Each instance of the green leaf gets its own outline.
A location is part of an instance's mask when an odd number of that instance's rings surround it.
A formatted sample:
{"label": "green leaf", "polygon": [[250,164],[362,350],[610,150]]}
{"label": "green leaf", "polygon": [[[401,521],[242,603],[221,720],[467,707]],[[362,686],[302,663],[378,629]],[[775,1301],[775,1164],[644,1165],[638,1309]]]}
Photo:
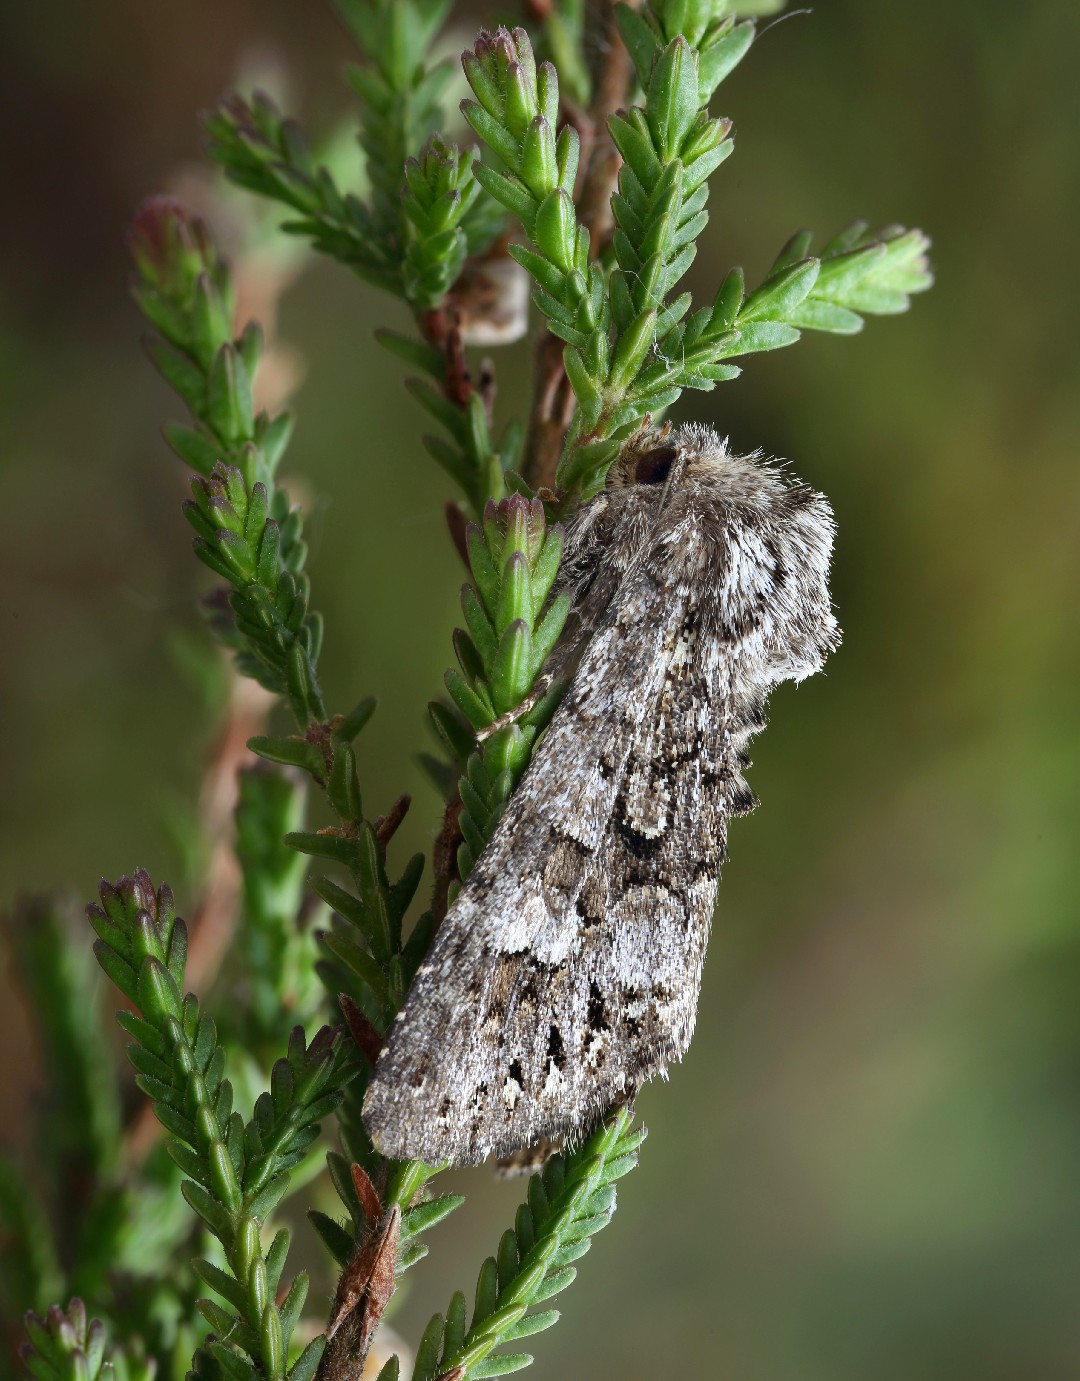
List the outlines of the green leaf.
{"label": "green leaf", "polygon": [[287,847],[312,856],[329,858],[347,867],[355,865],[357,850],[356,842],[350,838],[336,834],[293,831],[285,836],[284,841]]}
{"label": "green leaf", "polygon": [[695,60],[692,51],[684,38],[678,34],[658,57],[647,87],[646,115],[656,151],[664,162],[669,162],[680,153],[683,140],[697,114],[700,104]]}
{"label": "green leaf", "polygon": [[235,445],[250,437],[252,416],[251,388],[247,370],[239,353],[230,343],[220,347],[211,365],[207,378],[207,418],[216,433],[230,445]]}
{"label": "green leaf", "polygon": [[163,430],[167,442],[177,455],[199,474],[209,476],[215,466],[222,458],[221,448],[209,439],[194,429],[176,424],[167,424]]}
{"label": "green leaf", "polygon": [[618,115],[610,117],[608,123],[609,131],[618,151],[634,174],[642,187],[654,187],[662,173],[662,165],[654,147],[648,128],[640,111],[632,108],[625,118]]}
{"label": "green leaf", "polygon": [[847,226],[828,242],[821,252],[821,258],[826,259],[841,255],[855,248],[865,240],[869,222],[858,219]]}
{"label": "green leaf", "polygon": [[256,736],[247,741],[247,747],[254,753],[267,760],[300,767],[317,779],[321,779],[326,768],[321,754],[314,744],[300,737],[275,738]]}
{"label": "green leaf", "polygon": [[545,197],[558,182],[555,136],[552,127],[542,115],[536,115],[526,130],[521,153],[520,174],[527,187],[539,199]]}
{"label": "green leaf", "polygon": [[586,367],[580,351],[572,345],[566,345],[563,354],[564,366],[580,408],[585,426],[592,426],[599,418],[603,405],[603,394],[598,385],[590,375]]}
{"label": "green leaf", "polygon": [[479,163],[475,170],[476,179],[489,195],[518,219],[526,233],[532,237],[537,207],[537,200],[521,180],[509,172],[490,168]]}
{"label": "green leaf", "polygon": [[863,320],[858,314],[845,308],[811,296],[796,308],[789,318],[789,324],[802,329],[810,329],[839,334],[855,334],[863,329]]}
{"label": "green leaf", "polygon": [[444,683],[454,702],[476,730],[486,727],[497,717],[490,703],[486,703],[484,697],[476,692],[455,669],[449,667],[444,676]]}
{"label": "green leaf", "polygon": [[413,1371],[413,1381],[433,1381],[438,1367],[442,1346],[443,1320],[441,1315],[436,1314],[430,1320],[417,1348]]}
{"label": "green leaf", "polygon": [[464,764],[475,745],[475,737],[464,717],[459,717],[444,704],[437,702],[429,702],[428,711],[436,731],[454,760]]}
{"label": "green leaf", "polygon": [[906,292],[875,283],[870,279],[866,279],[848,292],[845,296],[845,305],[852,311],[876,315],[890,315],[904,313],[910,305],[909,298]]}
{"label": "green leaf", "polygon": [[246,1206],[248,1214],[257,1221],[264,1221],[273,1211],[288,1191],[290,1184],[290,1175],[283,1171],[271,1177],[257,1193],[247,1199]]}
{"label": "green leaf", "polygon": [[247,1307],[247,1288],[228,1273],[205,1259],[197,1258],[190,1263],[196,1274],[206,1285],[224,1298],[236,1311],[239,1316],[243,1316]]}
{"label": "green leaf", "polygon": [[416,379],[407,379],[404,386],[421,406],[433,417],[461,444],[467,440],[465,419],[461,411],[439,392],[424,380]]}
{"label": "green leaf", "polygon": [[782,322],[764,321],[752,322],[740,327],[736,338],[718,350],[718,358],[723,358],[779,348],[795,342],[801,334],[796,328]]}
{"label": "green leaf", "polygon": [[732,27],[721,39],[702,50],[699,59],[699,100],[702,105],[707,104],[717,87],[741,61],[748,51],[755,38],[755,25],[748,21]]}
{"label": "green leaf", "polygon": [[534,672],[531,629],[526,619],[520,618],[509,624],[501,640],[491,673],[491,683],[496,711],[500,714],[507,713],[520,703],[529,690]]}
{"label": "green leaf", "polygon": [[484,667],[490,668],[498,647],[498,641],[495,629],[473,587],[467,584],[462,587],[461,596],[461,606],[469,632],[478,651]]}
{"label": "green leaf", "polygon": [[352,1256],[355,1248],[353,1233],[325,1213],[313,1209],[308,1211],[308,1217],[318,1235],[339,1266],[344,1267]]}
{"label": "green leaf", "polygon": [[181,1191],[190,1206],[221,1241],[231,1240],[234,1225],[233,1216],[225,1206],[219,1203],[209,1191],[193,1181],[187,1180],[181,1184]]}
{"label": "green leaf", "polygon": [[374,333],[377,341],[386,349],[412,367],[419,369],[437,380],[441,380],[444,373],[444,361],[441,352],[427,343],[405,336],[386,328],[380,328]]}
{"label": "green leaf", "polygon": [[886,256],[886,245],[878,242],[841,254],[836,254],[822,260],[820,273],[814,292],[814,296],[843,305],[847,297],[867,275],[872,274]]}
{"label": "green leaf", "polygon": [[[518,141],[503,124],[475,101],[465,100],[461,104],[461,111],[469,125],[479,137],[507,167],[516,173],[520,172],[521,149]],[[485,170],[480,166],[476,173],[478,179],[486,186],[480,174]],[[488,190],[499,200],[502,199],[489,186]]]}
{"label": "green leaf", "polygon": [[265,413],[256,419],[256,438],[262,449],[267,470],[270,474],[274,472],[291,436],[294,420],[291,414],[285,412],[272,419],[266,418]]}
{"label": "green leaf", "polygon": [[478,1381],[482,1378],[498,1377],[519,1371],[529,1366],[533,1360],[531,1355],[522,1353],[516,1354],[507,1353],[490,1357],[480,1361],[468,1371],[468,1376]]}
{"label": "green leaf", "polygon": [[425,434],[422,438],[423,446],[455,483],[467,492],[472,490],[476,477],[471,461],[459,447],[452,446],[440,437]]}
{"label": "green leaf", "polygon": [[416,1236],[428,1231],[448,1216],[465,1202],[464,1196],[455,1194],[447,1194],[419,1204],[405,1212],[402,1217],[401,1229],[403,1238]]}
{"label": "green leaf", "polygon": [[537,1334],[553,1326],[561,1316],[560,1311],[552,1309],[527,1314],[503,1334],[502,1342],[509,1342]]}
{"label": "green leaf", "polygon": [[615,438],[607,438],[568,449],[560,462],[558,481],[563,490],[572,491],[590,487],[597,477],[602,485],[603,476],[618,454],[622,443]]}
{"label": "green leaf", "polygon": [[886,251],[885,263],[875,275],[879,282],[897,291],[907,294],[924,291],[932,285],[933,277],[928,264],[927,255],[930,242],[924,233],[917,229],[905,232],[898,229],[897,232],[883,235]]}
{"label": "green leaf", "polygon": [[569,272],[574,266],[576,223],[574,204],[567,192],[560,187],[555,187],[540,201],[531,235],[543,255],[565,272]]}
{"label": "green leaf", "polygon": [[351,971],[357,975],[367,984],[375,998],[381,1004],[386,1004],[389,994],[389,986],[387,976],[382,966],[369,951],[361,946],[348,931],[339,928],[330,930],[321,934],[322,944]]}
{"label": "green leaf", "polygon": [[423,875],[425,864],[425,854],[417,853],[411,856],[397,882],[389,890],[395,913],[402,917],[412,901]]}
{"label": "green leaf", "polygon": [[[253,1365],[230,1348],[216,1340],[205,1345],[219,1369],[219,1376],[226,1381],[260,1381],[260,1374]],[[242,1346],[252,1354],[259,1352],[259,1340],[253,1330],[239,1328],[228,1316],[207,1309],[208,1301],[199,1301],[197,1306],[214,1328],[230,1337],[231,1344]]]}
{"label": "green leaf", "polygon": [[648,85],[654,59],[661,49],[661,41],[655,29],[642,12],[620,2],[615,8],[615,22],[633,62],[639,84],[644,88]]}
{"label": "green leaf", "polygon": [[[769,271],[769,278],[780,271],[808,258],[813,236],[811,231],[804,229],[792,235],[780,252]],[[822,280],[822,274],[819,274],[819,285]]]}
{"label": "green leaf", "polygon": [[[324,1334],[320,1334],[307,1345],[288,1372],[288,1381],[313,1381],[327,1341]],[[397,1359],[393,1358],[394,1369],[391,1371],[389,1362],[380,1373],[378,1381],[388,1381],[397,1381],[398,1374],[396,1369]]]}
{"label": "green leaf", "polygon": [[184,400],[196,416],[202,416],[207,410],[207,383],[205,374],[188,355],[161,339],[151,339],[146,346],[147,352],[153,364],[169,384]]}
{"label": "green leaf", "polygon": [[341,721],[334,728],[333,733],[335,738],[343,742],[352,742],[358,735],[373,715],[378,704],[377,698],[368,696],[361,700],[350,713],[343,717]]}
{"label": "green leaf", "polygon": [[[483,531],[472,523],[466,530],[466,541],[470,568],[477,591],[487,612],[493,614],[498,602],[501,582],[492,560],[492,554],[487,545]],[[484,510],[485,525],[488,521],[489,513],[494,514],[494,505],[490,504]]]}
{"label": "green leaf", "polygon": [[330,773],[326,784],[327,794],[331,804],[344,821],[359,821],[363,815],[355,754],[350,743],[339,741],[335,747]]}
{"label": "green leaf", "polygon": [[651,308],[640,313],[620,337],[610,371],[609,378],[611,386],[620,392],[629,387],[655,340],[657,313]]}
{"label": "green leaf", "polygon": [[533,598],[531,574],[527,557],[524,550],[512,550],[504,565],[498,603],[495,612],[495,627],[505,632],[513,623],[520,620],[531,626],[533,610]]}
{"label": "green leaf", "polygon": [[816,259],[809,259],[782,269],[773,275],[749,297],[739,314],[738,325],[759,321],[779,322],[785,320],[811,292],[819,276],[820,262]]}

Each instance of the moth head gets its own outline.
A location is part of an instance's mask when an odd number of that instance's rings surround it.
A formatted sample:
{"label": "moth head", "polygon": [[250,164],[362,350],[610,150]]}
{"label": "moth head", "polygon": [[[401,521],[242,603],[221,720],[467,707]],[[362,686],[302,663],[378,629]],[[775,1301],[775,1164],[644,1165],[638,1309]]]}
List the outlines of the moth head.
{"label": "moth head", "polygon": [[676,446],[665,444],[648,450],[636,459],[633,478],[636,484],[655,486],[666,484],[669,480],[679,454]]}
{"label": "moth head", "polygon": [[695,480],[715,481],[725,469],[725,463],[732,460],[725,440],[709,427],[688,424],[677,428],[665,424],[659,427],[645,426],[628,439],[608,472],[606,486],[608,491],[634,488],[652,505],[658,495],[666,496]]}
{"label": "moth head", "polygon": [[688,425],[679,427],[644,428],[626,442],[607,477],[608,509],[613,530],[635,553],[645,549],[661,583],[692,583],[705,594],[698,604],[705,627],[738,655],[754,658],[769,680],[799,679],[817,669],[839,639],[827,584],[833,536],[833,517],[825,499],[758,454],[743,457],[732,453],[724,439],[708,426]]}
{"label": "moth head", "polygon": [[668,424],[660,428],[645,427],[628,440],[608,472],[606,486],[608,490],[623,489],[631,486],[663,491],[678,481],[688,459],[688,449]]}

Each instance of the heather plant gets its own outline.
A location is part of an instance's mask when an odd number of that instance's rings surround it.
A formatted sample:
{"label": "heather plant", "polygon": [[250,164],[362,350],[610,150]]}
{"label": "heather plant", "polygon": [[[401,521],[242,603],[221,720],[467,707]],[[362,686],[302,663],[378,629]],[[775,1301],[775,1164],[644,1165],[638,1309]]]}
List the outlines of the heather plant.
{"label": "heather plant", "polygon": [[[231,94],[205,118],[208,152],[230,181],[285,213],[282,229],[407,305],[414,328],[377,337],[410,371],[405,384],[431,460],[424,482],[448,503],[448,532],[468,570],[452,665],[428,710],[440,751],[424,759],[445,804],[431,857],[400,858],[395,838],[410,801],[370,803],[363,791],[363,731],[377,708],[370,697],[328,706],[318,676],[324,626],[308,576],[303,513],[278,478],[294,419],[258,400],[267,347],[258,323],[235,320],[235,277],[200,219],[165,198],[144,205],[130,231],[135,297],[150,327],[148,355],[189,413],[165,435],[192,478],[185,514],[212,585],[205,599],[207,634],[229,652],[233,674],[263,688],[240,773],[235,819],[235,928],[229,954],[197,961],[201,921],[186,927],[169,887],[142,871],[103,886],[89,912],[98,963],[118,991],[128,1058],[161,1132],[120,1102],[110,1045],[87,998],[87,949],[72,944],[53,906],[35,902],[19,917],[20,955],[57,1093],[40,1131],[48,1190],[39,1198],[14,1163],[0,1173],[7,1302],[31,1307],[23,1358],[42,1381],[188,1375],[203,1381],[337,1381],[360,1376],[400,1278],[428,1253],[427,1232],[464,1203],[438,1187],[439,1166],[382,1158],[365,1132],[360,1109],[373,1061],[448,906],[497,824],[560,694],[537,680],[569,614],[565,596],[555,594],[563,518],[599,491],[622,442],[691,392],[735,380],[751,355],[795,343],[804,331],[855,334],[867,315],[897,313],[930,282],[921,231],[849,225],[815,252],[809,231],[792,235],[757,286],[732,267],[701,306],[682,286],[707,219],[710,183],[734,149],[731,122],[709,110],[724,79],[751,51],[764,3],[674,0],[588,9],[577,0],[531,6],[532,29],[482,31],[461,61],[470,92],[455,123],[442,107],[455,62],[435,59],[450,10],[446,0],[338,0],[361,61],[352,69],[366,173],[362,190],[345,188],[296,123],[260,92]],[[552,1303],[616,1208],[616,1183],[634,1168],[645,1132],[623,1108],[531,1175],[515,1217],[480,1268],[471,1305],[459,1291],[411,1349],[380,1361],[379,1381],[462,1381],[509,1374],[532,1362],[520,1343],[558,1321]],[[340,1207],[308,1211],[338,1278],[329,1318],[315,1317],[305,1273],[290,1266],[291,1228],[325,1167]],[[523,285],[531,286],[536,371],[529,415],[495,426],[492,352],[526,330]],[[310,795],[323,796],[332,824],[308,824]],[[290,732],[266,730],[269,704],[291,716]]]}

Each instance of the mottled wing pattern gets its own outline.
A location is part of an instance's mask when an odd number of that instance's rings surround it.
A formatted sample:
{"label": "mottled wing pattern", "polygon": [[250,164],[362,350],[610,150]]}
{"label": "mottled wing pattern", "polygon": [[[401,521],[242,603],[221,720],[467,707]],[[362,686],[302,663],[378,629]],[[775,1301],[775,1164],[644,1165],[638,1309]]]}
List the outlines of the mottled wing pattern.
{"label": "mottled wing pattern", "polygon": [[715,693],[719,659],[698,656],[698,592],[686,585],[662,588],[653,571],[642,567],[628,578],[591,641],[568,693],[503,819],[446,919],[392,1031],[365,1103],[365,1121],[381,1151],[396,1156],[475,1162],[578,1127],[682,1052],[689,1040],[732,792],[731,743]]}
{"label": "mottled wing pattern", "polygon": [[754,800],[742,777],[747,739],[762,725],[765,694],[776,681],[811,675],[839,640],[826,586],[833,524],[824,499],[751,458],[732,457],[708,429],[688,428],[629,442],[610,473],[607,491],[580,510],[567,536],[566,569],[585,647],[567,693],[498,827],[440,928],[377,1063],[365,1102],[365,1122],[379,1150],[394,1157],[470,1163],[577,1132],[684,1051],[691,1037],[728,816],[750,809]]}

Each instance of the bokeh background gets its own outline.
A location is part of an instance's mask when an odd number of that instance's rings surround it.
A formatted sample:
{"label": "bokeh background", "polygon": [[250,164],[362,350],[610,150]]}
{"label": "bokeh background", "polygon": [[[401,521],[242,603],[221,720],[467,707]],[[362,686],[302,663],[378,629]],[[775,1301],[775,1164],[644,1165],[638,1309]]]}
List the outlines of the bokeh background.
{"label": "bokeh background", "polygon": [[[805,223],[828,235],[854,216],[922,225],[933,236],[937,287],[904,318],[873,322],[858,339],[815,338],[749,364],[742,380],[682,401],[675,415],[713,421],[739,447],[781,455],[832,498],[840,524],[834,593],[846,639],[822,678],[777,693],[751,778],[763,806],[734,827],[695,1043],[685,1063],[639,1099],[652,1134],[614,1222],[584,1262],[557,1329],[537,1340],[537,1378],[719,1377],[727,1381],[1037,1381],[1080,1373],[1080,808],[1080,622],[1080,421],[1076,340],[1080,11],[1052,0],[823,4],[770,30],[719,94],[738,131],[736,155],[718,175],[692,285],[707,295],[733,262],[758,278],[790,231]],[[156,434],[178,407],[137,351],[140,321],[126,298],[122,228],[139,197],[187,178],[200,156],[195,113],[253,67],[284,79],[291,108],[321,131],[348,117],[347,43],[327,10],[289,0],[193,0],[184,4],[0,6],[0,139],[6,167],[0,233],[0,464],[2,653],[0,895],[55,888],[89,899],[98,880],[144,863],[156,877],[185,877],[174,819],[193,810],[213,727],[175,652],[178,636],[200,636],[194,601],[205,585],[179,511],[186,479]],[[409,847],[429,843],[438,807],[413,758],[427,744],[422,712],[447,663],[461,573],[442,531],[443,482],[417,441],[422,426],[372,328],[402,322],[398,307],[327,262],[301,275],[284,299],[279,333],[304,363],[288,466],[309,506],[314,590],[330,630],[322,666],[330,705],[380,695],[378,727],[363,738],[362,772],[372,803],[415,792]],[[472,1202],[440,1233],[393,1321],[410,1338],[493,1248],[518,1192],[479,1173],[463,1178]],[[35,1075],[32,1027],[6,972],[0,1006],[5,1133],[17,1143]],[[528,351],[499,356],[503,416],[527,400]],[[461,17],[462,43],[481,10]]]}

